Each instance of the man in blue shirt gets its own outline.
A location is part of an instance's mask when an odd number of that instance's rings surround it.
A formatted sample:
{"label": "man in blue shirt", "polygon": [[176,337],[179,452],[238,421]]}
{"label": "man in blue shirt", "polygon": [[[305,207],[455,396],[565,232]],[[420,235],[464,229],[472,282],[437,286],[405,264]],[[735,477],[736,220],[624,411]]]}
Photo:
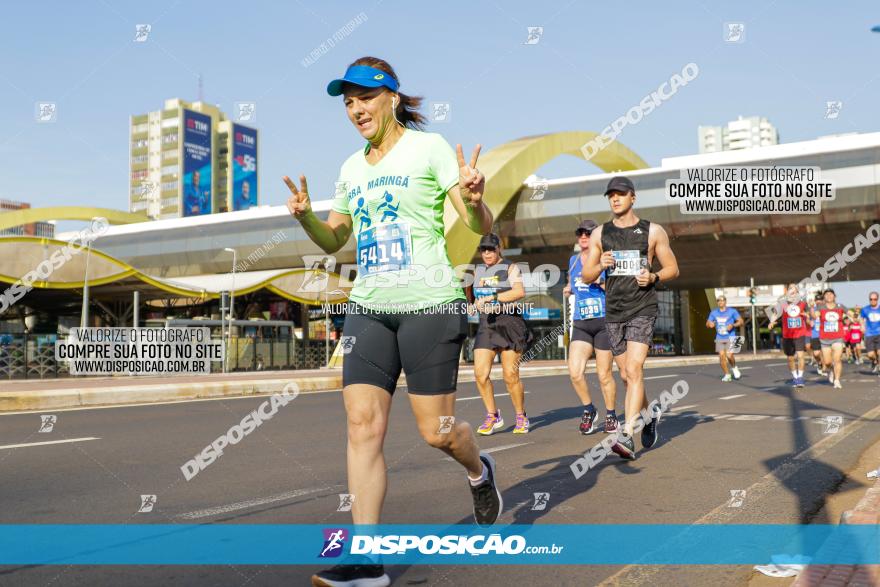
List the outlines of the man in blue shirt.
{"label": "man in blue shirt", "polygon": [[[716,330],[715,344],[723,373],[722,382],[728,382],[734,379],[739,380],[742,375],[736,365],[732,345],[736,337],[736,328],[743,325],[743,321],[737,310],[726,306],[726,298],[722,295],[717,298],[718,307],[710,312],[706,326]],[[732,368],[733,378],[730,372]]]}
{"label": "man in blue shirt", "polygon": [[878,365],[878,350],[880,350],[880,305],[878,305],[878,292],[874,291],[869,294],[869,305],[862,308],[860,314],[861,321],[865,335],[865,342],[866,350],[873,366],[871,371],[877,374],[880,369]]}
{"label": "man in blue shirt", "polygon": [[210,212],[208,205],[208,199],[209,191],[201,189],[200,180],[200,171],[194,170],[192,173],[192,180],[190,184],[184,186],[184,208],[186,216],[206,214]]}

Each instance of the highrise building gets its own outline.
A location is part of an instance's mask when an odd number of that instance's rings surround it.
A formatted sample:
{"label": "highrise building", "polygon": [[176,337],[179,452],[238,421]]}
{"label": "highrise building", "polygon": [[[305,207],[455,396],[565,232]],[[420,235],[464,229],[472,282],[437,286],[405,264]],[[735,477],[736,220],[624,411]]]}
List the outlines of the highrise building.
{"label": "highrise building", "polygon": [[164,109],[130,117],[130,212],[144,211],[153,219],[193,216],[247,209],[258,204],[257,130],[232,121],[216,106],[199,101],[192,104],[176,98],[165,101]]}
{"label": "highrise building", "polygon": [[698,126],[699,153],[705,153],[753,148],[762,146],[775,145],[779,143],[778,131],[766,118],[757,116],[747,117],[740,116],[735,120],[728,122],[726,126]]}

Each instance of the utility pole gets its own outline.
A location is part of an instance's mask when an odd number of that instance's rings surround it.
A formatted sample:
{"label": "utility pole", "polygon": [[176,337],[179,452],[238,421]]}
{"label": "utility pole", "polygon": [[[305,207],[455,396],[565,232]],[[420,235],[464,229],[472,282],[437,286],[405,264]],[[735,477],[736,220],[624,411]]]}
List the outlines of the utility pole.
{"label": "utility pole", "polygon": [[752,339],[753,355],[757,354],[756,342],[757,338],[756,327],[756,295],[754,278],[750,276],[750,298],[751,312],[752,334]]}

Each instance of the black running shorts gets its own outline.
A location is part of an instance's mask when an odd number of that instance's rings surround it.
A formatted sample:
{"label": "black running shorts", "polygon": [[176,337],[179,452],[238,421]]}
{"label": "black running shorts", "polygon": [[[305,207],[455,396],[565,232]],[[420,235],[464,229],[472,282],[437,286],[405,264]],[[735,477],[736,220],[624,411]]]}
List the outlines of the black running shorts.
{"label": "black running shorts", "polygon": [[343,337],[349,337],[350,350],[345,351],[343,359],[343,385],[366,384],[380,387],[393,394],[402,369],[405,374],[409,393],[427,395],[448,393],[456,390],[457,378],[462,344],[467,334],[467,306],[463,299],[417,312],[395,313],[373,311],[349,302],[343,330]]}
{"label": "black running shorts", "polygon": [[475,338],[474,349],[503,350],[512,350],[523,354],[533,340],[533,335],[521,316],[500,314],[496,316],[490,316],[488,321],[485,321],[479,325]]}
{"label": "black running shorts", "polygon": [[804,337],[798,337],[796,338],[782,338],[782,350],[786,356],[795,356],[796,352],[805,351],[805,341]]}
{"label": "black running shorts", "polygon": [[582,341],[592,345],[596,351],[607,351],[611,350],[611,346],[609,336],[606,327],[605,318],[595,318],[587,320],[574,320],[571,338],[571,342]]}

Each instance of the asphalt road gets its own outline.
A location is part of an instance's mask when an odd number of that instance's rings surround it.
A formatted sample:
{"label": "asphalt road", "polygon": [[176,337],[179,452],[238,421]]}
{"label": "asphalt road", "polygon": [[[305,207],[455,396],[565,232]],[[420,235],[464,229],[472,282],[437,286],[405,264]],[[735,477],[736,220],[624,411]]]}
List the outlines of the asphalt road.
{"label": "asphalt road", "polygon": [[[613,455],[577,480],[568,466],[604,435],[581,436],[577,431],[580,409],[566,377],[525,379],[532,433],[512,436],[512,410],[507,396],[498,399],[509,425],[505,431],[479,441],[483,448],[494,449],[505,506],[501,522],[530,524],[699,523],[795,523],[811,519],[865,448],[880,440],[880,384],[864,367],[846,366],[841,392],[813,373],[805,390],[794,392],[787,384],[788,370],[780,358],[746,364],[741,381],[721,384],[718,365],[657,369],[647,372],[649,397],[683,379],[690,391],[662,421],[658,445],[628,463]],[[337,511],[339,493],[345,493],[345,421],[339,392],[302,394],[190,481],[185,480],[179,467],[262,402],[266,398],[222,399],[146,406],[58,410],[52,432],[40,432],[41,414],[0,414],[0,524],[67,523],[216,523],[348,524],[349,514]],[[471,502],[463,470],[419,439],[403,390],[398,390],[386,443],[389,483],[383,523],[471,523]],[[744,585],[751,567],[473,566],[389,566],[394,585],[598,585]],[[0,567],[0,585],[249,585],[307,585],[314,566],[38,566]],[[460,384],[457,417],[477,424],[484,412],[473,383]],[[158,496],[152,513],[138,513],[142,494]],[[532,510],[534,492],[550,492],[548,508]],[[734,490],[746,490],[741,504],[730,500]],[[648,545],[620,545],[636,552]],[[588,378],[598,399],[596,376]],[[618,408],[622,412],[623,392],[619,391]]]}

